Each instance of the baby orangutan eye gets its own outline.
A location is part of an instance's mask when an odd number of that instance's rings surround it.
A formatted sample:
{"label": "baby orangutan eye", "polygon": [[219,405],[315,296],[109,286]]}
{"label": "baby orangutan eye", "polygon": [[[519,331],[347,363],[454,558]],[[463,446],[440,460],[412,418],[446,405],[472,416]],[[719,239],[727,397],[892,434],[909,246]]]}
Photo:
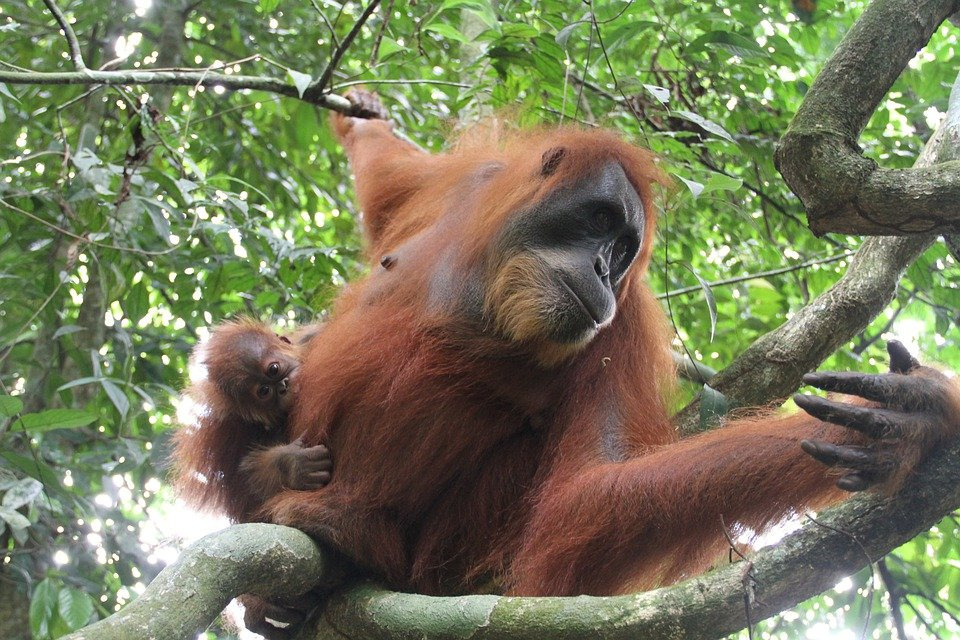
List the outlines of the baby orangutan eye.
{"label": "baby orangutan eye", "polygon": [[279,376],[280,371],[280,365],[276,362],[272,362],[274,363],[269,364],[267,368],[267,373],[271,378]]}
{"label": "baby orangutan eye", "polygon": [[272,388],[268,385],[262,385],[258,388],[257,393],[258,397],[265,398],[269,396]]}

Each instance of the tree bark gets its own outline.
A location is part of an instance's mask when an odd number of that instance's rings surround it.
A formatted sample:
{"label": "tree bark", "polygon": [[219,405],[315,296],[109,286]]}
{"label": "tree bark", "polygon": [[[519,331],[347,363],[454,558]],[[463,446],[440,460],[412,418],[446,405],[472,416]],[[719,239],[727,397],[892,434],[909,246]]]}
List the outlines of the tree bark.
{"label": "tree bark", "polygon": [[64,640],[127,640],[131,638],[191,639],[206,628],[236,595],[251,593],[267,598],[288,598],[304,593],[319,583],[328,567],[327,560],[309,536],[295,529],[266,524],[240,524],[202,538],[185,550],[177,561],[163,570],[139,597],[116,614],[67,636]]}
{"label": "tree bark", "polygon": [[[727,397],[729,406],[760,406],[781,401],[799,388],[803,374],[815,369],[838,348],[864,330],[869,324],[893,299],[904,272],[937,238],[936,234],[868,238],[854,255],[847,271],[834,286],[797,312],[791,319],[773,331],[761,337],[709,382],[710,386]],[[960,161],[960,76],[959,74],[950,97],[950,107],[945,121],[929,140],[914,166],[918,172],[939,164]],[[685,433],[693,433],[706,427],[700,421],[700,397],[675,416],[678,427]]]}
{"label": "tree bark", "polygon": [[[959,441],[933,455],[892,498],[873,493],[852,499],[749,559],[674,586],[637,594],[611,597],[523,598],[488,595],[436,597],[390,592],[369,584],[355,585],[331,596],[296,637],[300,640],[418,639],[426,640],[570,638],[704,640],[723,637],[826,590],[923,531],[960,506],[960,445]],[[138,599],[113,616],[68,636],[67,640],[119,640],[129,638],[193,638],[215,618],[232,597],[249,591],[268,598],[292,597],[322,582],[329,566],[324,554],[306,534],[290,528],[263,524],[243,524],[204,538],[187,549],[176,563],[166,568]]]}
{"label": "tree bark", "polygon": [[954,161],[905,170],[879,168],[874,161],[863,157],[857,141],[865,125],[906,65],[946,18],[960,9],[958,0],[874,0],[852,27],[813,84],[775,152],[775,162],[784,179],[805,205],[810,227],[817,235],[834,232],[868,235],[904,235],[960,232],[960,162]]}

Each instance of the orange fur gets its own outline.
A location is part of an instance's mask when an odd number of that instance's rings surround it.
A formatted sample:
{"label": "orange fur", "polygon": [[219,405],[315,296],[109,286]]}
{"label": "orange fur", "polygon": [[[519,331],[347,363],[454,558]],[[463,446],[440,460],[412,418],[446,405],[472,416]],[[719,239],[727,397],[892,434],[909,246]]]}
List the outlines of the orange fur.
{"label": "orange fur", "polygon": [[[196,507],[225,514],[236,522],[250,521],[266,498],[278,492],[284,485],[283,467],[291,454],[290,446],[283,447],[288,410],[285,405],[260,403],[255,395],[262,362],[275,360],[299,364],[303,341],[307,341],[319,330],[317,325],[310,325],[298,331],[291,342],[285,342],[266,326],[250,319],[241,319],[216,326],[207,341],[197,347],[191,356],[191,368],[204,374],[184,391],[184,398],[196,411],[190,423],[182,425],[174,436],[174,483],[180,496]],[[291,399],[297,390],[290,389]]]}
{"label": "orange fur", "polygon": [[[860,442],[858,435],[802,414],[781,418],[765,412],[691,439],[678,440],[668,409],[675,382],[665,318],[643,278],[650,259],[655,224],[652,185],[665,182],[649,153],[629,146],[612,133],[565,128],[522,132],[493,139],[471,134],[445,155],[428,155],[393,137],[386,123],[333,117],[354,169],[371,259],[390,253],[390,269],[377,269],[343,295],[321,341],[310,343],[303,363],[301,396],[290,419],[287,439],[302,437],[306,444],[329,443],[339,468],[330,485],[319,492],[281,492],[263,506],[264,517],[317,534],[396,588],[448,594],[476,590],[492,579],[516,595],[610,594],[674,581],[706,568],[726,544],[722,525],[759,530],[794,512],[841,499],[830,473],[798,448],[801,438],[818,438],[839,443]],[[619,289],[617,315],[587,344],[549,350],[538,337],[549,310],[549,294],[540,290],[542,264],[521,258],[501,262],[493,248],[508,219],[611,161],[619,163],[640,195],[647,219],[641,251]],[[483,273],[483,323],[463,319],[456,301],[471,299],[469,274]],[[555,173],[540,175],[542,154],[558,146],[566,151]]]}

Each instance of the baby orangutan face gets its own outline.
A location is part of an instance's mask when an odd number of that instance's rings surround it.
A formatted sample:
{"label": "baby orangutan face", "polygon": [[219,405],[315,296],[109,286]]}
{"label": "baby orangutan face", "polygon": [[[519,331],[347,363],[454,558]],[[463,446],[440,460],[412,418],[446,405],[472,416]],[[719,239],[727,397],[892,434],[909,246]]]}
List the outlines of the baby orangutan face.
{"label": "baby orangutan face", "polygon": [[294,396],[290,388],[299,365],[299,359],[293,355],[296,350],[287,339],[274,336],[274,340],[260,349],[261,355],[257,363],[249,369],[249,385],[258,411],[263,417],[272,418],[264,424],[276,424],[283,421],[291,408]]}
{"label": "baby orangutan face", "polygon": [[300,346],[283,337],[278,336],[266,327],[258,323],[241,321],[222,325],[213,332],[204,350],[203,364],[207,367],[208,377],[222,394],[224,402],[234,414],[268,429],[283,426],[294,401],[293,385],[298,367]]}

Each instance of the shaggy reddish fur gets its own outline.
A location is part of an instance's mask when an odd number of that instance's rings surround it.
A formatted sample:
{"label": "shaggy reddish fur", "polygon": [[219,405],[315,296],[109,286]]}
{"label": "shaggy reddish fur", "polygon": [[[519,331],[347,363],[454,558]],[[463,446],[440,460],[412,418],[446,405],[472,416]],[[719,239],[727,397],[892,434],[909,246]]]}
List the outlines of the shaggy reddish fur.
{"label": "shaggy reddish fur", "polygon": [[[650,185],[662,180],[650,156],[607,133],[558,128],[491,140],[476,135],[445,155],[428,155],[393,137],[387,123],[337,117],[334,124],[351,158],[372,264],[388,252],[396,259],[351,287],[341,300],[322,338],[308,345],[287,438],[329,445],[337,465],[331,485],[313,492],[284,491],[265,505],[264,517],[317,534],[395,587],[429,593],[471,592],[493,582],[510,593],[528,595],[610,594],[674,581],[706,568],[725,547],[723,526],[760,529],[796,511],[840,499],[830,472],[799,449],[801,438],[858,443],[858,435],[800,414],[785,419],[764,415],[680,442],[667,410],[676,375],[667,350],[669,338],[662,313],[643,278],[651,254],[655,219]],[[642,198],[648,220],[642,250],[619,292],[617,317],[591,343],[556,366],[546,366],[536,344],[513,344],[461,319],[455,304],[468,295],[465,275],[490,266],[489,248],[509,217],[611,160],[619,162]],[[539,171],[542,155],[556,146],[567,150],[556,172],[544,178]]]}

